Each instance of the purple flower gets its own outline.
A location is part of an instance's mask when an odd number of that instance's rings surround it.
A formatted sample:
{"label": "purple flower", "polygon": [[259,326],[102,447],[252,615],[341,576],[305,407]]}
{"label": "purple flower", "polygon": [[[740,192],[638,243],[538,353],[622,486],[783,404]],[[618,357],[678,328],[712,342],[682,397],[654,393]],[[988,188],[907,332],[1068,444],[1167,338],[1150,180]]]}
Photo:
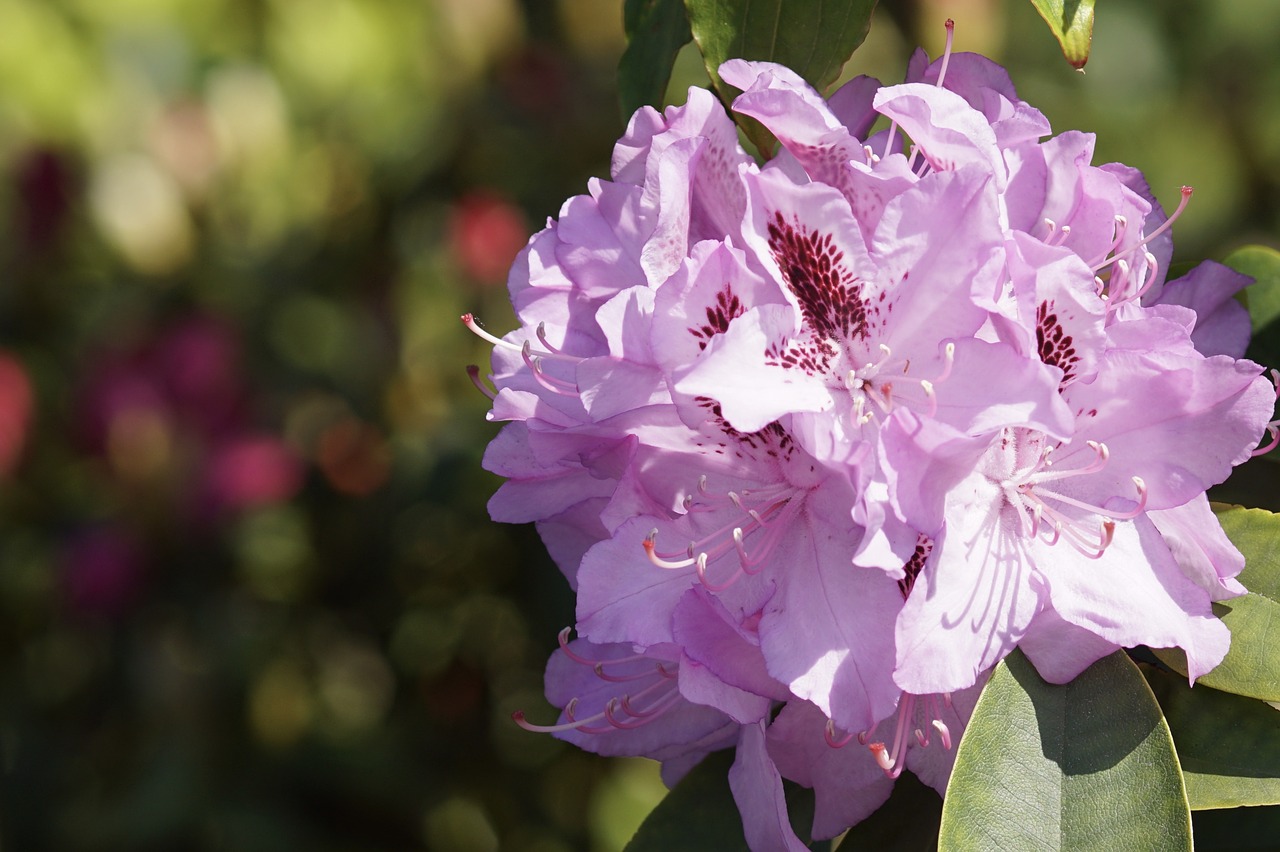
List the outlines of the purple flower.
{"label": "purple flower", "polygon": [[1072,131],[1050,139],[1045,117],[1019,99],[1004,70],[980,56],[947,54],[933,64],[918,52],[900,86],[858,77],[826,100],[780,65],[730,60],[720,74],[743,91],[733,108],[767,125],[782,149],[762,167],[738,147],[732,122],[707,91],[692,89],[686,106],[637,112],[614,151],[612,180],[596,180],[526,246],[508,281],[521,327],[500,339],[463,320],[495,345],[492,368],[492,419],[507,422],[484,461],[507,480],[489,504],[495,520],[534,523],[577,594],[577,640],[564,633],[547,669],[547,698],[563,710],[555,725],[524,724],[605,754],[644,754],[662,760],[669,784],[715,748],[738,749],[730,780],[753,848],[797,848],[781,798],[783,777],[816,789],[815,837],[833,837],[880,806],[903,767],[944,791],[956,741],[992,666],[1020,646],[1049,680],[1066,681],[1114,649],[1139,644],[1185,648],[1194,677],[1220,662],[1230,638],[1209,604],[1238,593],[1241,561],[1209,511],[1204,492],[1249,455],[1267,426],[1275,391],[1242,353],[1248,329],[1229,298],[1244,282],[1217,265],[1166,284],[1171,224],[1135,170],[1091,164],[1093,137]]}

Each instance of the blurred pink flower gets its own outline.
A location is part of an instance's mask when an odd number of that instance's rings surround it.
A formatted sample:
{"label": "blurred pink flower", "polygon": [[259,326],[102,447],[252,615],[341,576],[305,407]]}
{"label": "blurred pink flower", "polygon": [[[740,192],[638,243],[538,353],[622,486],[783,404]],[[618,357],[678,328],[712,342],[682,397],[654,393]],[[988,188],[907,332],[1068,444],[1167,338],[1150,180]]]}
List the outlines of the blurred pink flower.
{"label": "blurred pink flower", "polygon": [[20,361],[6,353],[0,352],[0,477],[9,476],[20,461],[33,412],[32,387],[25,368]]}
{"label": "blurred pink flower", "polygon": [[486,284],[502,282],[516,256],[528,240],[529,228],[520,209],[503,197],[490,192],[476,191],[464,196],[453,209],[449,224],[449,242],[459,265],[469,277]]}
{"label": "blurred pink flower", "polygon": [[238,437],[212,451],[205,470],[205,486],[209,499],[215,507],[235,510],[287,501],[295,495],[302,484],[303,470],[301,461],[291,448],[277,436],[263,434]]}

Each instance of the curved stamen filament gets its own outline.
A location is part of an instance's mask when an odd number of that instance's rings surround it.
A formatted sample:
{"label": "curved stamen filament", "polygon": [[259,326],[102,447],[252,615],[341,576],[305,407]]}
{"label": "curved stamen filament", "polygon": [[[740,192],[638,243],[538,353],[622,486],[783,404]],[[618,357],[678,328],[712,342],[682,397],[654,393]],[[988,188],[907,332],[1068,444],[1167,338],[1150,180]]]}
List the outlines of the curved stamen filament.
{"label": "curved stamen filament", "polygon": [[536,382],[543,387],[552,392],[561,395],[577,397],[579,394],[574,384],[547,376],[542,370],[541,361],[542,356],[533,356],[530,342],[526,340],[520,351],[525,364],[529,367]]}
{"label": "curved stamen filament", "polygon": [[[1170,216],[1154,231],[1145,237],[1137,244],[1123,253],[1126,255],[1145,246],[1169,229],[1173,223],[1184,211],[1193,193],[1193,188],[1189,186],[1184,186],[1180,188],[1181,196],[1179,204],[1174,213]],[[1095,273],[1106,266],[1119,260],[1123,255],[1113,255],[1093,267]]]}
{"label": "curved stamen filament", "polygon": [[1096,268],[1096,265],[1110,255],[1120,246],[1126,233],[1128,224],[1127,217],[1121,214],[1114,215],[1114,238],[1110,245],[1097,260],[1090,262],[1090,266]]}
{"label": "curved stamen filament", "polygon": [[937,730],[941,738],[943,748],[947,750],[951,750],[952,744],[951,734],[948,726],[940,718],[934,718],[931,722],[932,727]]}
{"label": "curved stamen filament", "polygon": [[548,342],[546,334],[545,322],[539,322],[536,331],[537,338],[549,354],[553,355],[557,355],[561,354],[559,350]]}
{"label": "curved stamen filament", "polygon": [[1255,457],[1267,454],[1280,445],[1280,424],[1273,422],[1266,427],[1266,432],[1271,436],[1271,440],[1264,446],[1253,451],[1251,455]]}
{"label": "curved stamen filament", "polygon": [[[606,674],[605,667],[636,663],[642,661],[654,661],[645,654],[635,654],[609,659],[594,659],[583,656],[570,647],[568,638],[573,628],[565,626],[559,633],[557,639],[560,650],[571,660],[581,665],[591,667],[597,677],[610,682],[628,682],[652,676],[655,670],[650,669],[626,676]],[[660,674],[666,674],[661,661],[657,661],[655,667]]]}
{"label": "curved stamen filament", "polygon": [[948,379],[952,372],[955,358],[955,354],[956,348],[954,342],[947,342],[943,348],[943,357],[944,363],[942,373],[933,379],[933,384],[940,384]]}
{"label": "curved stamen filament", "polygon": [[1060,228],[1050,219],[1046,218],[1045,223],[1051,226],[1051,231],[1044,241],[1045,245],[1052,246],[1058,246],[1063,244],[1070,236],[1072,229],[1070,225],[1064,224]]}
{"label": "curved stamen filament", "polygon": [[1141,514],[1145,510],[1148,494],[1148,490],[1142,477],[1134,476],[1132,480],[1138,493],[1138,504],[1136,508],[1123,512],[1107,509],[1051,491],[1037,491],[1036,496],[1043,498],[1049,498],[1064,504],[1073,506],[1106,517],[1116,520],[1130,520]]}
{"label": "curved stamen filament", "polygon": [[467,365],[466,370],[468,376],[473,385],[483,394],[492,401],[496,399],[496,392],[487,387],[480,377],[480,368],[476,365]]}
{"label": "curved stamen filament", "polygon": [[835,723],[829,717],[824,727],[824,739],[829,747],[837,749],[842,748],[855,738],[855,734],[848,733],[838,739],[835,734]]}
{"label": "curved stamen filament", "polygon": [[677,561],[673,561],[656,553],[655,548],[658,530],[654,529],[642,543],[650,562],[656,566],[668,570],[673,570],[688,567],[696,563],[696,557],[691,556]]}
{"label": "curved stamen filament", "polygon": [[[523,709],[513,712],[512,717],[516,724],[528,731],[540,733],[555,733],[572,730],[593,734],[607,733],[615,729],[631,729],[652,720],[679,700],[679,692],[669,680],[663,679],[633,694],[609,699],[602,712],[580,719],[575,716],[579,700],[576,696],[566,704],[562,712],[568,721],[552,725],[539,725],[527,721]],[[632,702],[645,698],[659,691],[663,692],[650,705],[639,710],[634,709]],[[618,717],[619,708],[634,719],[623,719]],[[609,723],[607,727],[594,726],[601,721]]]}
{"label": "curved stamen filament", "polygon": [[1100,525],[1099,535],[1096,541],[1085,538],[1085,534],[1078,528],[1079,524],[1055,511],[1050,507],[1039,504],[1044,517],[1047,521],[1049,530],[1052,534],[1052,538],[1044,537],[1045,543],[1053,547],[1061,538],[1087,558],[1096,559],[1101,557],[1114,538],[1115,522],[1109,519],[1103,520]]}
{"label": "curved stamen filament", "polygon": [[[464,325],[474,334],[495,346],[513,351],[521,351],[522,347],[497,337],[486,331],[480,325],[472,313],[464,313],[460,318]],[[535,353],[539,357],[563,361],[576,364],[582,362],[583,358],[564,354],[548,347],[550,351]],[[545,343],[545,332],[540,330],[539,339]],[[525,346],[529,345],[526,340]]]}
{"label": "curved stamen filament", "polygon": [[1051,445],[1042,453],[1039,463],[1024,474],[1012,480],[1010,484],[1019,486],[1030,485],[1032,486],[1098,472],[1104,468],[1109,459],[1110,451],[1105,443],[1090,440],[1085,443],[1095,454],[1095,458],[1088,464],[1081,468],[1048,470],[1052,465],[1051,456],[1055,448]]}
{"label": "curved stamen filament", "polygon": [[631,720],[619,719],[616,715],[617,711],[623,705],[623,701],[617,698],[611,699],[606,705],[604,713],[606,719],[613,727],[621,729],[635,729],[648,723],[655,716],[660,714],[671,707],[680,697],[679,693],[673,690],[670,694],[654,702],[653,706],[641,712]]}
{"label": "curved stamen filament", "polygon": [[[700,550],[714,542],[720,542],[712,548],[712,556],[717,556],[727,551],[730,543],[723,540],[726,536],[733,537],[735,531],[742,535],[741,528],[736,521],[725,525],[699,540],[690,542],[683,559],[676,559],[681,554],[673,552],[661,553],[656,550],[657,528],[651,530],[643,543],[651,561],[659,567],[671,569],[688,567],[694,563]],[[763,517],[771,515],[788,501],[780,500],[767,507],[763,514],[751,510],[748,514],[752,517],[752,523],[748,525],[747,530],[751,531],[757,528],[767,528]]]}
{"label": "curved stamen filament", "polygon": [[696,562],[696,575],[701,584],[710,591],[717,593],[726,590],[736,583],[743,574],[743,570],[740,566],[728,579],[721,583],[714,583],[708,577],[706,572],[707,566],[707,553],[701,553]]}

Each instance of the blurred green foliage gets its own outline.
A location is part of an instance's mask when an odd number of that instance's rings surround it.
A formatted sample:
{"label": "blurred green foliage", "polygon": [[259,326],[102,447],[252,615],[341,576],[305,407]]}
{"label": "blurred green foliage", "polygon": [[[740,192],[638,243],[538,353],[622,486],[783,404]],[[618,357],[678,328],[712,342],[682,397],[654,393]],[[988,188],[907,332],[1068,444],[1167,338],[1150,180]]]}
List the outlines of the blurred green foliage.
{"label": "blurred green foliage", "polygon": [[[647,763],[602,760],[511,725],[511,710],[545,713],[540,674],[558,629],[573,620],[572,596],[532,530],[491,524],[483,507],[497,481],[479,466],[484,445],[497,430],[463,368],[488,354],[456,319],[470,309],[499,333],[513,322],[501,282],[516,249],[592,175],[606,175],[612,142],[623,129],[612,75],[624,47],[621,4],[591,0],[112,0],[0,0],[0,656],[0,847],[17,850],[304,849],[618,849],[663,790]],[[1186,182],[1198,190],[1177,231],[1180,260],[1222,255],[1241,242],[1273,243],[1280,230],[1280,62],[1280,9],[1265,0],[1187,3],[1158,14],[1136,0],[1103,3],[1086,76],[1068,69],[1027,2],[883,3],[866,44],[845,70],[897,80],[917,39],[938,52],[945,16],[957,18],[957,49],[980,49],[1008,63],[1021,92],[1061,129],[1097,130],[1099,158],[1140,166],[1166,201]],[[679,56],[668,98],[707,80],[696,54]]]}

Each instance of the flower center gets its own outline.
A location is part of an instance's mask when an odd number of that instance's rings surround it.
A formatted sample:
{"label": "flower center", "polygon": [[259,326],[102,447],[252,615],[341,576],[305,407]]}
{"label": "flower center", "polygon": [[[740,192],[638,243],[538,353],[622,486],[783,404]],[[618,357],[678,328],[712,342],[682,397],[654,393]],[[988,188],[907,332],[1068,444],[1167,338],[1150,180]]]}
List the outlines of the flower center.
{"label": "flower center", "polygon": [[1051,546],[1063,540],[1089,558],[1100,558],[1112,541],[1116,521],[1133,519],[1144,511],[1147,500],[1147,487],[1141,477],[1131,477],[1137,493],[1136,507],[1126,511],[1116,511],[1063,493],[1063,486],[1068,480],[1102,471],[1111,456],[1105,443],[1086,441],[1094,457],[1083,466],[1072,468],[1056,468],[1053,456],[1063,445],[1049,443],[1042,433],[1020,428],[1006,428],[999,441],[994,444],[995,454],[986,460],[987,476],[999,485],[1005,502],[1017,511],[1022,534],[1027,537],[1038,537]]}

